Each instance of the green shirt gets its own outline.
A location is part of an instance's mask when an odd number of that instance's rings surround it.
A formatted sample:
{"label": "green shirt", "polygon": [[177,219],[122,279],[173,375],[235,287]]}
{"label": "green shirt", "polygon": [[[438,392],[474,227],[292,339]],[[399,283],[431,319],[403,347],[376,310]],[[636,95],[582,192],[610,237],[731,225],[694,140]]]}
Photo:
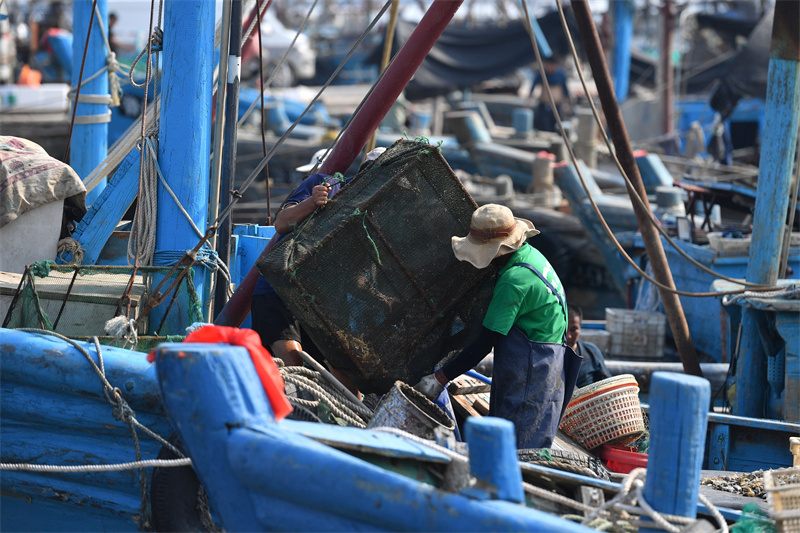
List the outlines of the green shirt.
{"label": "green shirt", "polygon": [[517,263],[526,263],[531,265],[543,275],[561,295],[566,306],[566,300],[563,287],[557,275],[545,257],[536,249],[526,243],[513,254],[508,262],[501,268],[483,324],[488,329],[506,335],[516,324],[529,339],[536,342],[552,342],[561,343],[567,327],[565,312],[558,299],[547,287],[538,276],[525,267],[513,265]]}

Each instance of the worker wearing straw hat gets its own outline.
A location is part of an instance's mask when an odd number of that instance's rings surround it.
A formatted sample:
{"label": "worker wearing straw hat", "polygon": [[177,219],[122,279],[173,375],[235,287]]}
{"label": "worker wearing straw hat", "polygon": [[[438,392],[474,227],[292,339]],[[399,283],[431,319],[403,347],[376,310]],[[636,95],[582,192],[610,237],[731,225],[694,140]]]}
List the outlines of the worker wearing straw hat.
{"label": "worker wearing straw hat", "polygon": [[565,298],[560,280],[546,258],[525,241],[539,233],[531,221],[514,217],[510,209],[501,205],[487,204],[473,212],[469,234],[464,237],[452,236],[452,247],[456,257],[480,269],[488,267],[494,260],[500,267],[498,278],[478,338],[442,368],[422,379],[415,388],[430,398],[437,398],[447,382],[470,369],[494,348],[494,360],[489,415],[508,419],[516,425],[517,448],[541,448],[550,447],[557,431],[559,422],[573,390],[581,360],[566,344],[567,315]]}

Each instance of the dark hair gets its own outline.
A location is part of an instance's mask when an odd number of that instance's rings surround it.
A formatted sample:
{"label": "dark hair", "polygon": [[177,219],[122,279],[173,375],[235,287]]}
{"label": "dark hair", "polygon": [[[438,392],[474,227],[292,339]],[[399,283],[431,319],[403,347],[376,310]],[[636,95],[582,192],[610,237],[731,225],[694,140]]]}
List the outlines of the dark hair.
{"label": "dark hair", "polygon": [[569,303],[567,306],[568,314],[570,317],[573,316],[577,316],[581,321],[582,323],[583,317],[583,316],[581,308],[575,304]]}

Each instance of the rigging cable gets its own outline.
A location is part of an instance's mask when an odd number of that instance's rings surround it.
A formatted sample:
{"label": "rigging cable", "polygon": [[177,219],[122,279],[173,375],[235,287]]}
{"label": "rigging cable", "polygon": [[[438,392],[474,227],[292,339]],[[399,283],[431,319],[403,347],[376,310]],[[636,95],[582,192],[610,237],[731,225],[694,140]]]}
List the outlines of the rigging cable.
{"label": "rigging cable", "polygon": [[[549,84],[544,73],[544,68],[540,52],[528,17],[526,27],[531,39],[545,90],[552,105],[553,112],[571,159],[590,202],[603,228],[622,257],[646,280],[662,289],[682,296],[693,297],[715,297],[742,293],[744,289],[731,291],[698,293],[683,291],[664,285],[647,274],[628,254],[616,238],[605,220],[589,190],[563,126],[560,115],[555,107]],[[762,284],[757,284],[731,278],[717,273],[698,263],[675,244],[655,219],[650,209],[645,209],[649,220],[680,254],[704,270],[719,278],[754,287],[750,290],[774,290],[778,287],[766,287]],[[622,168],[614,150],[610,146],[610,142],[603,128],[596,108],[590,97],[588,99],[596,118],[601,127],[604,139],[630,190],[634,190],[630,196],[642,206],[646,207],[640,196],[636,193],[629,178]],[[572,39],[566,24],[562,3],[558,0],[557,4],[573,55],[574,59],[578,65],[578,72],[587,95],[589,95]],[[527,0],[523,0],[523,7],[527,15]]]}

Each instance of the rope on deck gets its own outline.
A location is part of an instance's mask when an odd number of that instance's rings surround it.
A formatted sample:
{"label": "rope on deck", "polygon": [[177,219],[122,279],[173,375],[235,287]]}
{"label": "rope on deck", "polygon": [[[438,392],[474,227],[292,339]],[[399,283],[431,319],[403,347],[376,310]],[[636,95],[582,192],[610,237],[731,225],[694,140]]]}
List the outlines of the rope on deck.
{"label": "rope on deck", "polygon": [[36,464],[14,463],[0,463],[0,470],[11,471],[25,471],[51,473],[75,473],[119,471],[153,467],[166,468],[192,466],[192,462],[190,458],[184,458],[180,459],[160,460],[145,460],[115,464],[93,465],[52,465]]}

